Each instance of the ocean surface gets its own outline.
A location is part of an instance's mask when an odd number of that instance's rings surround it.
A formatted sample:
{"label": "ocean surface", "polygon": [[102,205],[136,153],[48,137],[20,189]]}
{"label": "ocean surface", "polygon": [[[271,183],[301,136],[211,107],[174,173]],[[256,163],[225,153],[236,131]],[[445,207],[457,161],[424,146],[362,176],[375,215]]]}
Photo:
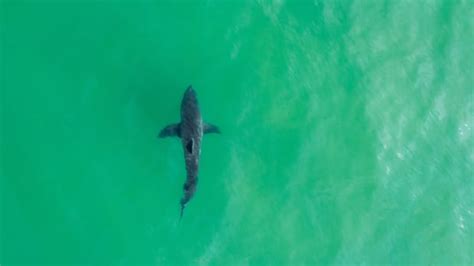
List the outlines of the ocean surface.
{"label": "ocean surface", "polygon": [[[0,0],[0,114],[1,160],[0,265],[31,264],[156,265],[474,265],[474,1],[468,0],[212,1],[134,1],[84,0],[66,1]],[[183,93],[190,83],[196,89],[204,120],[219,126],[223,134],[206,135],[203,139],[198,189],[179,223],[180,202],[185,175],[182,146],[178,138],[157,139],[158,132],[166,125],[180,121],[180,104]]]}

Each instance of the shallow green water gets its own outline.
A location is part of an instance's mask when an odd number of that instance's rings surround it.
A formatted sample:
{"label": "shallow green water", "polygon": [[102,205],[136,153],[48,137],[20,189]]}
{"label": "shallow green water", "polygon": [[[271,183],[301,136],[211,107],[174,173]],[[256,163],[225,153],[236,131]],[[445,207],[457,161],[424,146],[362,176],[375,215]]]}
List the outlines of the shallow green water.
{"label": "shallow green water", "polygon": [[[4,0],[0,2],[1,62],[1,199],[0,264],[83,263],[101,265],[131,265],[139,263],[161,265],[200,265],[403,264],[472,265],[474,261],[474,137],[473,64],[474,5],[472,1],[249,1],[143,2],[77,1],[73,3]],[[198,191],[178,224],[180,198],[185,175],[183,156],[179,139],[156,139],[157,132],[167,124],[178,121],[181,95],[190,83],[197,91],[204,119],[220,126],[224,134],[204,136]]]}

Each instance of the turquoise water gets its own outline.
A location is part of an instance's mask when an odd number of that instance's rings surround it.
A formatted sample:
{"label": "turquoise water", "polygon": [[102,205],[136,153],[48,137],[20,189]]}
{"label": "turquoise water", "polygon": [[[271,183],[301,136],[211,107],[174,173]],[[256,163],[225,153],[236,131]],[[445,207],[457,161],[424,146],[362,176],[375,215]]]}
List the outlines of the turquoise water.
{"label": "turquoise water", "polygon": [[[189,265],[345,265],[349,264],[474,265],[474,135],[474,74],[474,5],[472,1],[318,1],[195,1],[191,2],[131,1],[4,1],[0,2],[1,173],[0,264]],[[163,126],[178,121],[181,95],[190,83],[197,91],[204,119],[219,126],[224,134],[204,136],[197,193],[178,224],[179,206],[185,175],[182,148],[178,139],[156,139],[157,134]]]}

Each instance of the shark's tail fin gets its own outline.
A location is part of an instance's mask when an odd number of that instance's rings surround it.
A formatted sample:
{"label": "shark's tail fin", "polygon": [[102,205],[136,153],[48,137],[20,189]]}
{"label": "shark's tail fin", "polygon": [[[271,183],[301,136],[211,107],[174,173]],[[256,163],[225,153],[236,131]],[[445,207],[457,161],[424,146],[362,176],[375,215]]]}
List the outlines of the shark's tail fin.
{"label": "shark's tail fin", "polygon": [[179,221],[181,221],[183,214],[183,213],[185,206],[184,204],[181,204],[181,208]]}

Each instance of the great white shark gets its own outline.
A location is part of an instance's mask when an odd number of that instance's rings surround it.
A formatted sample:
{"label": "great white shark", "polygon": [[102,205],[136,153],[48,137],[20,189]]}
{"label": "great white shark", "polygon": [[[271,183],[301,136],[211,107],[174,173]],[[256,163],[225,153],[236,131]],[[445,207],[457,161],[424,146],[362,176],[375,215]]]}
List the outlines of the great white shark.
{"label": "great white shark", "polygon": [[187,176],[186,181],[183,186],[184,194],[180,202],[181,207],[180,218],[182,217],[184,208],[194,195],[198,181],[198,172],[201,149],[201,143],[203,134],[212,133],[221,133],[217,126],[204,122],[202,118],[195,90],[190,85],[185,92],[181,104],[181,122],[169,125],[162,129],[159,135],[160,138],[169,137],[177,137],[181,138],[185,161]]}

